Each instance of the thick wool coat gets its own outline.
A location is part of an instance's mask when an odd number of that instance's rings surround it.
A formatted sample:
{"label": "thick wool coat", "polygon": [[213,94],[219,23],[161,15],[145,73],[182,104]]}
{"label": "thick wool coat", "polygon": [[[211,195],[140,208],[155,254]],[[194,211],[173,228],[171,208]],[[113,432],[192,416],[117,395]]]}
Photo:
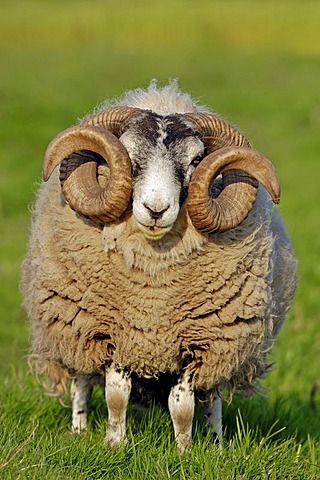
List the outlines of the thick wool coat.
{"label": "thick wool coat", "polygon": [[160,242],[147,241],[130,214],[116,222],[102,227],[80,216],[71,210],[61,194],[58,176],[55,172],[48,183],[41,186],[34,210],[34,217],[28,253],[23,266],[22,287],[25,307],[31,321],[32,333],[32,350],[31,361],[36,371],[46,374],[55,386],[58,394],[64,393],[67,380],[75,373],[101,373],[111,363],[143,377],[156,377],[162,373],[180,372],[182,367],[194,375],[196,389],[213,389],[222,384],[232,391],[239,388],[249,393],[256,378],[265,372],[267,355],[291,304],[296,282],[296,261],[279,216],[272,206],[267,193],[260,186],[257,202],[247,218],[241,225],[229,232],[203,235],[192,226],[186,210],[182,208],[175,226]]}

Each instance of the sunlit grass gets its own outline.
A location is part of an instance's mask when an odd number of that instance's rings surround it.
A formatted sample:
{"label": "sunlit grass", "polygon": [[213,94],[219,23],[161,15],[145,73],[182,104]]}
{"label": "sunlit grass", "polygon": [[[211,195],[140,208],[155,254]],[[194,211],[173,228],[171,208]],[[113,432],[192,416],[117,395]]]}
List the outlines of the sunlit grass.
{"label": "sunlit grass", "polygon": [[[90,478],[137,479],[151,478],[158,479],[182,478],[221,479],[237,478],[256,479],[271,479],[318,478],[316,443],[309,436],[302,440],[293,435],[287,436],[284,426],[278,425],[277,419],[271,424],[272,416],[286,416],[284,405],[275,406],[275,411],[262,412],[260,423],[255,426],[249,424],[244,416],[254,413],[253,407],[241,415],[235,408],[230,412],[226,412],[227,422],[232,412],[231,431],[226,430],[224,440],[221,446],[213,445],[211,435],[206,436],[199,422],[195,430],[193,449],[181,457],[177,454],[168,415],[155,408],[151,409],[143,416],[137,416],[133,409],[129,409],[128,422],[128,443],[110,452],[104,445],[104,420],[91,417],[88,435],[73,436],[69,431],[70,409],[62,408],[58,402],[44,397],[39,397],[34,408],[34,396],[37,390],[33,382],[27,388],[25,383],[5,398],[3,404],[5,409],[11,408],[10,421],[2,415],[3,428],[1,441],[2,461],[0,468],[11,476],[2,478],[24,478],[33,479],[46,478],[83,479]],[[94,408],[103,411],[102,395],[95,395]],[[259,402],[255,402],[254,408],[259,407]]]}

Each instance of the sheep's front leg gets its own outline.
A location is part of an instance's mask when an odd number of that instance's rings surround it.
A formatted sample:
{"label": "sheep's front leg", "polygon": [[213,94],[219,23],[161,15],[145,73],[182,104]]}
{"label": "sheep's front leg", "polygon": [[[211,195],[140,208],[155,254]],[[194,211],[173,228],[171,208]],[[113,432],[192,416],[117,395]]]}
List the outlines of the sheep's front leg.
{"label": "sheep's front leg", "polygon": [[176,441],[179,452],[183,453],[188,446],[191,445],[192,433],[192,425],[194,413],[195,402],[194,395],[193,382],[191,376],[182,376],[179,380],[177,384],[172,387],[169,395],[168,404],[171,417],[173,424]]}
{"label": "sheep's front leg", "polygon": [[209,428],[213,428],[216,434],[218,442],[222,439],[222,401],[220,397],[212,392],[207,394],[207,395],[203,403],[203,412],[207,420],[207,431]]}
{"label": "sheep's front leg", "polygon": [[89,376],[83,375],[79,375],[72,380],[71,387],[72,413],[72,432],[77,433],[87,429],[88,410],[92,392],[92,384]]}
{"label": "sheep's front leg", "polygon": [[111,367],[106,373],[105,380],[105,396],[108,409],[108,425],[107,429],[106,442],[109,447],[116,447],[121,441],[125,440],[126,434],[126,411],[129,399],[131,388],[131,380],[127,374],[120,370],[117,370]]}

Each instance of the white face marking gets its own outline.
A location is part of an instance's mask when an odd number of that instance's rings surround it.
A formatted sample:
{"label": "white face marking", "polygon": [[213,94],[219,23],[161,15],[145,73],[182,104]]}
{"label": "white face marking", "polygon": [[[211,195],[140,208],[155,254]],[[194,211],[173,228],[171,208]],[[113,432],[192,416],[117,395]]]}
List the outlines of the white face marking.
{"label": "white face marking", "polygon": [[164,162],[163,156],[157,156],[152,163],[147,166],[144,177],[136,183],[133,194],[133,214],[138,224],[146,227],[152,233],[152,228],[170,230],[178,215],[180,207],[179,203],[180,187],[174,175],[174,165],[170,162]]}
{"label": "white face marking", "polygon": [[164,126],[160,127],[155,123],[157,127],[153,138],[140,136],[133,130],[129,130],[121,136],[121,140],[128,152],[132,162],[134,179],[133,190],[133,215],[138,226],[147,239],[159,240],[172,228],[179,214],[183,189],[186,190],[192,173],[194,169],[192,162],[196,157],[203,155],[204,145],[198,137],[194,136],[179,137],[175,139],[174,135],[167,141],[168,133]]}

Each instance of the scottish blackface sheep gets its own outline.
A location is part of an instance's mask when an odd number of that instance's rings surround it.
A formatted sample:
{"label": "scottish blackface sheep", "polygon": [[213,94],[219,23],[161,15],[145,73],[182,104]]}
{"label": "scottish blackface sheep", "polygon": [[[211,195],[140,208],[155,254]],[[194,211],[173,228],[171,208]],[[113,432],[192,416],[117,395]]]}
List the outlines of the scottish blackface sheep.
{"label": "scottish blackface sheep", "polygon": [[130,398],[142,402],[149,398],[149,393],[168,393],[167,400],[178,448],[182,452],[190,444],[195,398],[200,398],[209,424],[221,435],[221,392],[241,391],[248,394],[255,390],[255,380],[265,374],[268,354],[291,304],[296,284],[296,261],[282,222],[272,202],[279,203],[280,188],[274,167],[262,154],[251,148],[247,139],[229,123],[199,106],[173,82],[163,88],[152,82],[148,89],[130,91],[115,104],[106,104],[74,126],[56,136],[46,150],[43,167],[44,178],[33,213],[33,221],[28,251],[23,267],[22,287],[25,308],[31,321],[32,347],[30,363],[36,373],[47,375],[56,394],[64,395],[70,380],[73,410],[72,428],[76,433],[86,428],[88,406],[93,385],[97,377],[104,380],[108,413],[107,444],[114,447],[125,438],[126,407]]}

